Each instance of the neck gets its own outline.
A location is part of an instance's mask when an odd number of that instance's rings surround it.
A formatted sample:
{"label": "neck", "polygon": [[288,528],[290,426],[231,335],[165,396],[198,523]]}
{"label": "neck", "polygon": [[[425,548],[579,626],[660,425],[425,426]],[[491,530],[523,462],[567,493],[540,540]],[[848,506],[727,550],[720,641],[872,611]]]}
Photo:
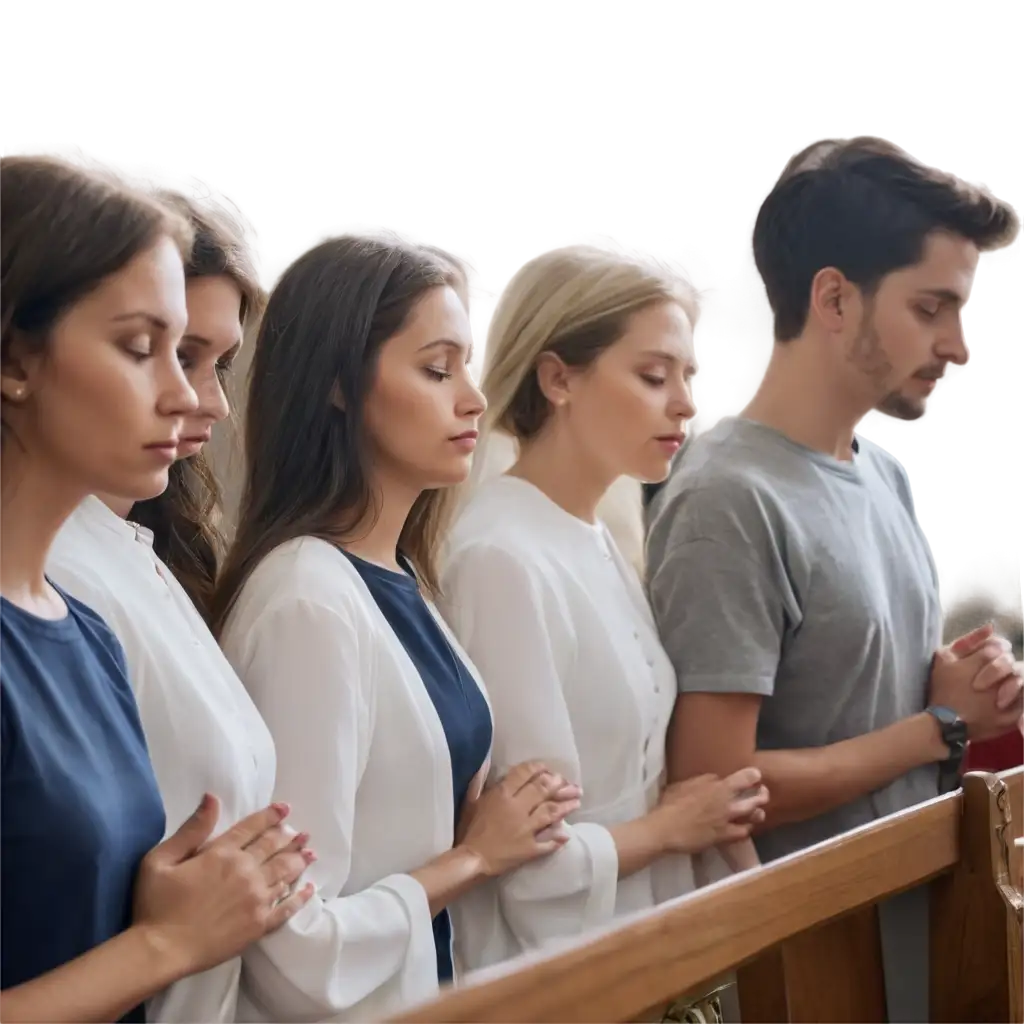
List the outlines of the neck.
{"label": "neck", "polygon": [[127,519],[135,503],[131,500],[104,493],[97,492],[95,496],[117,515],[123,519]]}
{"label": "neck", "polygon": [[872,407],[860,396],[851,396],[849,386],[840,379],[834,362],[828,358],[827,345],[814,343],[809,339],[796,339],[785,343],[775,343],[769,366],[755,396],[742,413],[743,417],[759,422],[780,432],[796,443],[842,460],[849,460],[856,426]]}
{"label": "neck", "polygon": [[564,431],[549,429],[521,446],[518,459],[507,474],[525,480],[536,487],[563,510],[589,523],[595,522],[597,505],[616,478],[602,468],[594,465]]}
{"label": "neck", "polygon": [[397,559],[399,539],[413,505],[422,491],[401,482],[382,479],[373,482],[371,489],[376,496],[376,502],[363,522],[350,533],[349,537],[341,541],[341,546],[356,556],[385,567],[400,571]]}
{"label": "neck", "polygon": [[27,608],[47,599],[52,592],[45,581],[45,567],[48,553],[59,530],[86,494],[31,458],[17,444],[5,445],[0,472],[0,593],[14,604]]}

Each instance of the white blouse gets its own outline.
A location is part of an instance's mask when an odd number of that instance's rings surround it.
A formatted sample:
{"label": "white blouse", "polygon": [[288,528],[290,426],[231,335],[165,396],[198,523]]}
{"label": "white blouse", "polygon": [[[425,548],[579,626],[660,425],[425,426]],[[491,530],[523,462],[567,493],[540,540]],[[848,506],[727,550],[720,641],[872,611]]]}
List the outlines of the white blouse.
{"label": "white blouse", "polygon": [[[153,550],[151,532],[124,521],[96,497],[88,497],[60,530],[48,560],[47,573],[57,584],[98,612],[112,628],[125,650],[130,682],[136,697],[151,758],[166,811],[168,835],[174,832],[195,810],[206,791],[218,796],[222,806],[217,833],[270,803],[275,771],[275,754],[272,739],[253,704],[187,594]],[[183,979],[147,1003],[147,1020],[169,1022],[234,1021],[241,963],[237,957],[206,972]]]}
{"label": "white blouse", "polygon": [[[329,543],[307,536],[279,546],[258,565],[242,589],[222,636],[223,647],[262,713],[277,744],[278,771],[275,797],[291,802],[293,826],[310,832],[318,859],[306,875],[318,886],[318,895],[281,929],[247,950],[239,1007],[241,1020],[376,1020],[437,992],[437,964],[429,905],[423,887],[408,874],[452,847],[454,826],[452,769],[445,734],[430,697],[408,655],[349,560]],[[479,686],[471,664],[446,626],[437,621]]]}
{"label": "white blouse", "polygon": [[522,760],[538,759],[583,787],[582,807],[569,819],[570,841],[554,855],[513,872],[496,884],[503,929],[481,930],[483,909],[475,906],[469,926],[475,930],[473,945],[462,950],[471,967],[484,967],[502,958],[607,923],[615,915],[638,911],[693,890],[691,859],[674,855],[619,881],[616,849],[607,827],[642,816],[656,804],[663,782],[666,731],[676,696],[675,672],[657,637],[652,615],[635,573],[622,557],[602,524],[591,525],[565,512],[531,484],[505,475],[482,484],[471,496],[452,530],[442,577],[442,611],[486,681],[496,721],[491,773],[498,776]]}

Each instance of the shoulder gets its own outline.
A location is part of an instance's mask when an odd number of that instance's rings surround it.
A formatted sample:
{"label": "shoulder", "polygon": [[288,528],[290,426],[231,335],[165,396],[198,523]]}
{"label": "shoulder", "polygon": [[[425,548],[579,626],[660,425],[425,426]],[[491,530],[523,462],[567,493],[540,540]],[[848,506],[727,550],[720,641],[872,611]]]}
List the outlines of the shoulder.
{"label": "shoulder", "polygon": [[281,544],[260,561],[243,585],[238,604],[267,609],[283,608],[299,601],[340,610],[351,610],[360,603],[362,588],[357,574],[342,553],[329,542],[311,536],[303,536]]}
{"label": "shoulder", "polygon": [[537,554],[553,536],[546,500],[535,494],[529,484],[507,477],[498,477],[476,487],[460,511],[445,545],[445,559],[450,562],[458,561],[468,552],[486,550],[500,557],[500,552],[515,558]]}
{"label": "shoulder", "polygon": [[892,454],[868,439],[858,435],[857,440],[859,457],[865,468],[874,473],[889,487],[896,492],[902,503],[913,513],[913,504],[909,476],[901,463]]}

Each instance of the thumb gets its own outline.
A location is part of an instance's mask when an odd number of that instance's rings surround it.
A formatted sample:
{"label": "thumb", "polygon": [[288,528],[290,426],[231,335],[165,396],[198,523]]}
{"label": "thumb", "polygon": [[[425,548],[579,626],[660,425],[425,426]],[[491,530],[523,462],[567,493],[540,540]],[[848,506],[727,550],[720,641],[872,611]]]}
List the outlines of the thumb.
{"label": "thumb", "polygon": [[219,800],[214,796],[207,793],[203,797],[198,807],[191,817],[186,820],[174,834],[163,842],[157,849],[163,859],[172,864],[177,864],[192,857],[210,837],[218,821],[220,810]]}
{"label": "thumb", "polygon": [[968,656],[989,639],[994,634],[994,625],[989,622],[956,639],[948,648],[958,658]]}

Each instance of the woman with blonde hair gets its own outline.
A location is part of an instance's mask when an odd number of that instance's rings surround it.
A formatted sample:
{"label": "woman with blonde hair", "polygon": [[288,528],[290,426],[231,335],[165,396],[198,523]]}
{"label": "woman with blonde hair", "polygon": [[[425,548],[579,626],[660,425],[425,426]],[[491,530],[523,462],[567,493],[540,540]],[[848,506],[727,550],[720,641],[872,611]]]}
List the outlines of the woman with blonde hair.
{"label": "woman with blonde hair", "polygon": [[747,838],[767,798],[755,769],[743,770],[724,780],[710,776],[664,787],[665,735],[676,697],[676,681],[639,582],[595,511],[619,478],[663,480],[695,411],[689,388],[696,368],[691,337],[699,306],[687,281],[649,262],[588,247],[570,247],[539,256],[518,271],[499,301],[489,333],[482,389],[489,404],[482,423],[485,444],[495,431],[509,435],[518,447],[514,465],[502,476],[476,483],[451,532],[442,573],[442,607],[458,638],[485,677],[494,712],[493,772],[500,773],[524,758],[538,759],[582,788],[582,804],[562,825],[564,845],[548,859],[505,876],[489,892],[497,912],[464,901],[466,952],[479,967],[692,890],[691,853]]}

